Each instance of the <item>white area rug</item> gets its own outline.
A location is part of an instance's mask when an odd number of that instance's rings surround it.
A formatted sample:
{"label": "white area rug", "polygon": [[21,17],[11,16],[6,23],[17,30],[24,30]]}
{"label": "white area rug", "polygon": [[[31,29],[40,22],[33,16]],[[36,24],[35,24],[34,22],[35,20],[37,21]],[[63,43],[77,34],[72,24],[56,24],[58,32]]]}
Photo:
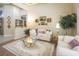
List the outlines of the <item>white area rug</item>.
{"label": "white area rug", "polygon": [[18,56],[52,56],[54,49],[54,45],[46,42],[38,41],[36,43],[37,46],[32,48],[29,48],[25,47],[23,41],[19,40],[16,41],[5,45],[2,47],[6,49],[9,51],[14,54]]}

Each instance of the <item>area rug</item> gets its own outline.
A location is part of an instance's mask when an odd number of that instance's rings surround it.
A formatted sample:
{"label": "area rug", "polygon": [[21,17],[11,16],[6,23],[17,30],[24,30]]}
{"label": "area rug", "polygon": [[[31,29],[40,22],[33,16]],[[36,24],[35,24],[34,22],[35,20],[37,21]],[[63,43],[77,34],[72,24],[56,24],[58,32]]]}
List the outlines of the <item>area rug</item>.
{"label": "area rug", "polygon": [[4,48],[17,56],[52,56],[54,49],[54,45],[46,42],[38,41],[35,43],[37,46],[32,48],[29,48],[25,47],[25,46],[22,40],[17,40],[17,41],[10,43],[7,44],[2,47]]}

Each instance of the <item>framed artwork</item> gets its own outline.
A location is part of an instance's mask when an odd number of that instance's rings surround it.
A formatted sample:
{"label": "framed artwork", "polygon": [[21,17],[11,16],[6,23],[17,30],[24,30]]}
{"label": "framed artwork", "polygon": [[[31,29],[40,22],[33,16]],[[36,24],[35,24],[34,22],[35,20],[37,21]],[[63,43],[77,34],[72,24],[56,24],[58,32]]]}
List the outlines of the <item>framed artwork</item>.
{"label": "framed artwork", "polygon": [[22,20],[26,20],[26,15],[22,15],[21,18]]}
{"label": "framed artwork", "polygon": [[41,25],[45,25],[45,22],[41,22]]}
{"label": "framed artwork", "polygon": [[22,15],[21,18],[23,28],[24,27],[26,27],[26,15]]}
{"label": "framed artwork", "polygon": [[46,21],[46,16],[41,16],[40,18],[39,16],[40,21]]}
{"label": "framed artwork", "polygon": [[24,26],[25,28],[26,26],[26,22],[25,20],[23,24]]}
{"label": "framed artwork", "polygon": [[39,18],[34,21],[37,23],[39,24],[37,25],[49,25],[47,24],[51,22],[51,18],[47,18],[46,16],[40,16]]}
{"label": "framed artwork", "polygon": [[15,25],[17,26],[21,26],[22,28],[23,24],[23,21],[21,20],[16,19]]}
{"label": "framed artwork", "polygon": [[47,18],[47,22],[51,22],[51,18]]}

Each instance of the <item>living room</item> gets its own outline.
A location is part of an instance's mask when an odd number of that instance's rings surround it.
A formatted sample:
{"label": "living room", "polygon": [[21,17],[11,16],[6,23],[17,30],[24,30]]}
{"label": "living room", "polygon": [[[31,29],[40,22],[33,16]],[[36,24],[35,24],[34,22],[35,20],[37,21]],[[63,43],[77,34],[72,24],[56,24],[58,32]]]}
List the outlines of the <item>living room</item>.
{"label": "living room", "polygon": [[[78,39],[79,37],[78,38],[79,32],[79,25],[78,27],[79,23],[78,19],[79,17],[79,13],[78,8],[79,10],[79,4],[75,3],[76,4],[72,3],[34,3],[36,4],[32,3],[6,3],[2,4],[1,2],[0,7],[0,14],[1,20],[0,25],[1,23],[0,39],[0,43],[1,49],[0,49],[2,54],[0,54],[1,55],[8,55],[25,56],[42,56],[40,55],[45,56],[77,56],[75,55],[79,56],[78,49],[79,51],[79,48],[78,47],[73,50],[71,50],[70,46],[74,44],[75,43],[71,44],[73,40],[71,39]],[[66,25],[64,25],[60,23],[64,23],[60,20],[62,20],[64,17],[68,17],[67,16],[71,18],[66,18],[71,21],[70,22],[68,21],[64,22],[65,23],[64,24],[66,23]],[[79,40],[74,41],[78,44],[75,45],[78,45],[79,44],[78,42]],[[75,22],[72,22],[71,23],[72,18]],[[68,26],[68,22],[70,26],[71,27],[65,27]],[[70,43],[70,45],[69,45],[65,43]],[[65,40],[65,42],[61,42],[64,40]],[[70,54],[66,54],[69,52],[70,52]],[[66,51],[65,52],[65,53],[62,52]],[[74,25],[72,24],[74,23]],[[19,44],[19,48],[18,46]],[[68,40],[69,39],[71,40]],[[27,47],[24,47],[25,46]],[[63,48],[64,47],[66,48]],[[67,48],[69,49],[66,49]],[[6,51],[7,50],[9,51]],[[76,50],[78,51],[75,51]],[[41,51],[43,52],[40,52]],[[32,52],[34,53],[31,53]]]}

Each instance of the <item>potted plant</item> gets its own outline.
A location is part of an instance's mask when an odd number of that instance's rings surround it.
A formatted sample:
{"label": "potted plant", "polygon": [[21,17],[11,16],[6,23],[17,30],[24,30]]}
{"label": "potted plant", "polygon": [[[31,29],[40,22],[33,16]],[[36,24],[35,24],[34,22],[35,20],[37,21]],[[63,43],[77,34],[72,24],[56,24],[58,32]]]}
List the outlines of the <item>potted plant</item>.
{"label": "potted plant", "polygon": [[67,34],[67,30],[71,29],[69,28],[74,28],[77,21],[77,17],[75,13],[71,13],[73,14],[61,17],[59,22],[60,26],[62,29],[66,30],[66,36]]}

